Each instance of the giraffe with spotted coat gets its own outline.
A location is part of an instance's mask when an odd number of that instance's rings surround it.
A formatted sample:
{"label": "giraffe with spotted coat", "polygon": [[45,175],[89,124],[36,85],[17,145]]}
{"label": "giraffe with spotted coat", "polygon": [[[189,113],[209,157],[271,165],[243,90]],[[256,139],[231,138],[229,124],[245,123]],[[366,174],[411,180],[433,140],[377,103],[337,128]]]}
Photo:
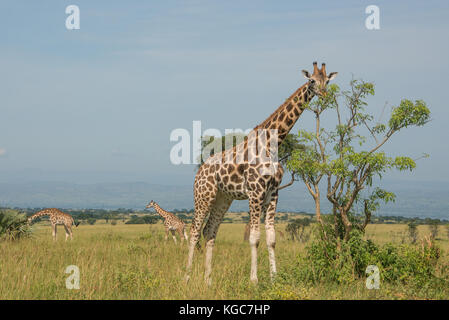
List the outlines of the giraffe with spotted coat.
{"label": "giraffe with spotted coat", "polygon": [[[259,228],[261,215],[265,214],[266,243],[268,248],[271,278],[273,279],[276,273],[275,250],[275,235],[274,220],[278,198],[278,190],[283,174],[283,168],[275,157],[271,157],[271,147],[278,147],[285,138],[303,112],[306,106],[315,95],[326,96],[326,87],[330,80],[334,79],[337,73],[326,74],[325,64],[319,69],[315,61],[313,75],[304,69],[302,73],[308,81],[298,89],[264,121],[253,129],[243,141],[232,148],[210,156],[199,168],[194,181],[194,198],[195,214],[190,229],[190,241],[185,280],[189,280],[192,266],[195,248],[199,241],[201,230],[205,239],[206,252],[205,257],[205,272],[204,276],[206,283],[211,284],[212,254],[218,229],[226,212],[234,200],[249,199],[250,225],[249,239],[251,251],[251,263],[250,280],[254,283],[258,283],[257,270],[257,250],[260,238],[260,232]],[[208,220],[203,227],[206,216]]]}
{"label": "giraffe with spotted coat", "polygon": [[56,237],[57,225],[64,225],[66,236],[66,242],[69,236],[72,241],[73,238],[72,225],[78,226],[79,222],[76,223],[71,215],[61,211],[61,210],[54,208],[49,208],[40,211],[34,214],[28,218],[28,225],[35,219],[39,217],[45,216],[49,216],[50,221],[52,228],[52,235],[54,240],[56,241]]}
{"label": "giraffe with spotted coat", "polygon": [[165,210],[160,207],[155,201],[151,200],[149,204],[146,207],[147,209],[153,207],[160,216],[164,219],[165,234],[165,240],[167,240],[169,231],[171,231],[174,242],[177,243],[175,232],[178,232],[182,244],[184,239],[188,240],[187,234],[185,230],[185,223],[181,219],[177,217],[172,213]]}

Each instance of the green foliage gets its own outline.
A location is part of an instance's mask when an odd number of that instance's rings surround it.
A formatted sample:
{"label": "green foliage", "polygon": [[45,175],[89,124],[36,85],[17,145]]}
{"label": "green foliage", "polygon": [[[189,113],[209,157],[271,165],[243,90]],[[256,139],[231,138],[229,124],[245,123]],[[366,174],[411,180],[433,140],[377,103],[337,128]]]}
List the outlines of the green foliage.
{"label": "green foliage", "polygon": [[427,107],[425,102],[421,100],[416,100],[413,104],[413,102],[407,99],[403,99],[398,106],[393,108],[391,117],[388,123],[390,130],[396,131],[409,126],[422,126],[428,122],[430,118],[430,112]]}
{"label": "green foliage", "polygon": [[90,225],[94,225],[96,223],[96,219],[94,218],[89,218],[88,220],[87,218],[87,223]]}
{"label": "green foliage", "polygon": [[390,243],[383,245],[378,245],[371,241],[363,239],[363,233],[358,230],[353,230],[348,241],[337,242],[335,238],[330,241],[315,240],[307,247],[305,253],[298,257],[298,263],[295,269],[295,275],[299,280],[313,283],[324,282],[332,282],[340,284],[347,284],[357,281],[366,277],[366,268],[370,265],[378,266],[380,273],[380,281],[383,282],[422,285],[431,280],[439,280],[435,273],[440,255],[440,250],[437,246],[424,247],[405,245],[394,245]]}
{"label": "green foliage", "polygon": [[0,239],[12,240],[16,240],[22,238],[27,237],[31,235],[31,231],[29,226],[27,222],[27,218],[24,214],[20,214],[16,212],[9,210],[0,210]]}
{"label": "green foliage", "polygon": [[297,218],[299,219],[295,219],[288,223],[285,230],[289,234],[290,238],[290,239],[294,241],[295,239],[302,242],[306,242],[309,238],[311,234],[305,234],[305,228],[310,225],[311,221],[311,219],[307,218]]}
{"label": "green foliage", "polygon": [[159,217],[153,216],[139,216],[133,215],[130,220],[129,220],[124,224],[156,224],[159,219]]}
{"label": "green foliage", "polygon": [[[332,222],[335,230],[343,232],[338,237],[348,240],[353,227],[363,230],[370,221],[372,213],[379,209],[381,202],[388,202],[396,200],[394,194],[378,187],[372,188],[375,178],[382,178],[384,174],[392,170],[405,171],[411,171],[417,167],[413,159],[407,156],[389,156],[380,149],[394,134],[404,128],[412,126],[422,126],[430,120],[430,111],[422,100],[411,101],[406,99],[402,100],[399,106],[393,108],[389,120],[386,124],[374,121],[374,116],[365,110],[368,106],[367,98],[375,93],[374,84],[360,80],[350,80],[349,90],[341,91],[339,87],[334,84],[328,87],[328,94],[324,97],[319,97],[308,104],[307,109],[315,114],[315,131],[300,130],[297,136],[298,144],[302,146],[292,151],[292,156],[287,162],[287,169],[297,174],[306,185],[317,206],[317,219],[319,215],[319,195],[324,194],[331,203],[335,217]],[[324,111],[335,113],[331,116],[336,119],[334,127],[321,128],[321,116]],[[320,192],[320,182],[323,178],[327,180],[326,193]],[[358,221],[351,219],[359,214],[365,215],[365,219]],[[361,134],[369,131],[370,139]],[[361,213],[354,212],[362,207]]]}

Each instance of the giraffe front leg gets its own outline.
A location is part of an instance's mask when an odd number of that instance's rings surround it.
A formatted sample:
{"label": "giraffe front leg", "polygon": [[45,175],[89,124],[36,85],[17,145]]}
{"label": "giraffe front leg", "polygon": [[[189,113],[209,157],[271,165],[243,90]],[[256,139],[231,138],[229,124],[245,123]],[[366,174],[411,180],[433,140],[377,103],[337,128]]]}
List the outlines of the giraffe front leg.
{"label": "giraffe front leg", "polygon": [[275,232],[275,228],[274,223],[278,196],[277,192],[273,194],[268,206],[266,213],[265,225],[266,233],[266,240],[268,251],[270,267],[270,276],[272,281],[273,281],[277,271],[276,269],[275,252],[275,243],[276,245],[275,236],[276,238]]}
{"label": "giraffe front leg", "polygon": [[182,246],[184,239],[183,234],[183,230],[182,228],[178,228],[177,231],[178,234],[180,238],[181,244]]}
{"label": "giraffe front leg", "polygon": [[251,249],[251,268],[250,279],[254,284],[258,284],[257,269],[257,249],[259,244],[260,238],[260,231],[259,227],[260,223],[260,215],[262,211],[262,201],[260,197],[256,198],[250,199],[250,230],[249,241]]}
{"label": "giraffe front leg", "polygon": [[53,240],[56,241],[56,224],[52,225],[52,232]]}
{"label": "giraffe front leg", "polygon": [[69,230],[67,226],[65,224],[64,226],[66,235],[65,240],[66,242],[68,238],[70,234],[69,235]]}
{"label": "giraffe front leg", "polygon": [[168,239],[168,236],[169,230],[167,226],[165,228],[165,241],[169,240]]}

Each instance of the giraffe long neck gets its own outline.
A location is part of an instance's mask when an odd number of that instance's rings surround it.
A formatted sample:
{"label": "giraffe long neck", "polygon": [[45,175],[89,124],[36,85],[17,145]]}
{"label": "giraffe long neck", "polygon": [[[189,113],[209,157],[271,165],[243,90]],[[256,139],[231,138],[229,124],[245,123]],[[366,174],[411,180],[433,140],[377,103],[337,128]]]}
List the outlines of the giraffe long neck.
{"label": "giraffe long neck", "polygon": [[170,213],[162,209],[158,204],[154,204],[154,207],[157,213],[165,219],[171,216]]}
{"label": "giraffe long neck", "polygon": [[288,134],[304,111],[305,106],[314,96],[313,90],[309,90],[309,82],[307,82],[293,93],[293,94],[264,121],[252,130],[265,129],[273,129],[278,130],[278,145],[280,145]]}
{"label": "giraffe long neck", "polygon": [[30,222],[39,217],[47,215],[50,216],[52,215],[52,213],[48,211],[41,211],[37,213],[28,218],[28,222]]}

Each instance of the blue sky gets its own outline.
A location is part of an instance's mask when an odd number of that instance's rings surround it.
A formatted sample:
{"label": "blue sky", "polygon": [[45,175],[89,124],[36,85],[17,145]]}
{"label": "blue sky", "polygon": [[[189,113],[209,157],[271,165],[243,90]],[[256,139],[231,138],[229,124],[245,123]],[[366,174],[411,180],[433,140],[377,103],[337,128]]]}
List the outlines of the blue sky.
{"label": "blue sky", "polygon": [[[438,1],[284,1],[1,1],[0,10],[0,180],[5,181],[65,181],[81,183],[135,181],[163,184],[193,184],[194,166],[175,166],[170,163],[169,152],[174,143],[169,141],[170,133],[175,128],[191,129],[193,120],[201,120],[203,129],[250,128],[261,122],[305,81],[299,70],[310,69],[313,61],[326,62],[328,71],[339,71],[335,82],[345,89],[352,75],[376,83],[376,96],[369,101],[372,113],[380,115],[385,103],[396,106],[402,98],[424,99],[432,111],[432,121],[426,127],[402,131],[383,149],[389,152],[419,157],[425,151],[431,157],[420,161],[414,174],[390,175],[403,179],[449,181],[447,134],[448,109],[446,100],[449,47],[447,40],[449,3]],[[81,12],[81,29],[69,31],[65,27],[65,6],[77,4]],[[380,7],[380,30],[370,31],[365,28],[365,7],[372,4]],[[311,115],[305,114],[292,131],[313,126]]]}

